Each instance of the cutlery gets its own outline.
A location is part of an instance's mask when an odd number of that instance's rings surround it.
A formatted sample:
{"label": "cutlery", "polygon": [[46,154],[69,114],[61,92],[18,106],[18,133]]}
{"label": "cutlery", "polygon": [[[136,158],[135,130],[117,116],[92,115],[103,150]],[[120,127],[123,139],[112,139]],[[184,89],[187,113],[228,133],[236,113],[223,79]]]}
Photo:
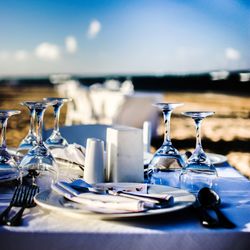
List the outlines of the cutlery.
{"label": "cutlery", "polygon": [[159,208],[170,206],[174,205],[174,197],[171,195],[166,194],[165,193],[163,197],[158,197],[154,195],[137,193],[127,192],[123,190],[116,191],[112,188],[99,188],[92,185],[88,183],[81,179],[77,179],[70,183],[71,184],[65,183],[76,189],[82,189],[86,189],[89,191],[96,192],[113,195],[121,196],[138,200],[142,200],[142,201],[155,203],[155,206],[159,205]]}
{"label": "cutlery", "polygon": [[0,214],[0,224],[2,225],[6,224],[7,219],[10,211],[12,207],[16,206],[20,206],[24,198],[24,195],[25,187],[21,185],[18,185],[15,190],[11,200],[8,207]]}
{"label": "cutlery", "polygon": [[231,229],[236,227],[236,225],[227,218],[218,207],[220,205],[221,201],[221,200],[218,194],[213,190],[207,187],[203,187],[198,193],[198,195],[197,197],[201,205],[206,208],[209,208],[215,211],[216,214],[219,222],[219,225],[225,228]]}
{"label": "cutlery", "polygon": [[130,193],[131,192],[119,191],[107,190],[107,192],[108,194],[120,196],[134,199],[143,201],[145,202],[154,203],[154,208],[162,208],[166,207],[171,206],[174,204],[174,200],[173,196],[167,194],[165,198],[155,197],[149,195]]}
{"label": "cutlery", "polygon": [[29,208],[35,206],[34,200],[33,199],[35,195],[39,192],[39,190],[38,186],[34,185],[30,186],[26,186],[25,189],[23,196],[23,200],[21,202],[21,208],[12,218],[7,220],[6,223],[9,226],[17,226],[21,224],[22,218],[23,213],[26,208]]}
{"label": "cutlery", "polygon": [[198,213],[199,218],[202,225],[203,226],[209,228],[215,228],[219,226],[219,225],[218,221],[211,216],[210,215],[203,206],[202,207],[197,198],[195,202],[193,205],[193,206]]}
{"label": "cutlery", "polygon": [[[136,194],[123,191],[117,191],[106,189],[102,189],[96,188],[89,184],[81,180],[81,191],[86,192],[90,192],[98,194],[104,194],[108,195],[121,196],[137,200],[144,202],[145,207],[157,209],[158,208],[164,208],[170,206],[174,204],[174,200],[173,196],[168,195],[167,194],[165,198],[156,197],[144,194]],[[72,195],[77,196],[78,196],[82,193],[74,189],[75,185],[70,184],[65,182],[59,182],[52,186],[55,190],[61,192],[60,188],[64,189]]]}

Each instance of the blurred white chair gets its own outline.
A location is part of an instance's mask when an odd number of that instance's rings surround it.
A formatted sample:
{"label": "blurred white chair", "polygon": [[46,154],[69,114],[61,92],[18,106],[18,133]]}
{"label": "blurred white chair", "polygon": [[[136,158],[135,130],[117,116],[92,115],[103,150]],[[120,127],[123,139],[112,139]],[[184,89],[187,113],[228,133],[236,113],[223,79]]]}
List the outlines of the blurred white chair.
{"label": "blurred white chair", "polygon": [[121,106],[120,110],[118,110],[116,115],[113,119],[112,124],[116,124],[129,126],[133,127],[142,128],[145,121],[149,121],[151,123],[151,127],[152,135],[157,135],[157,130],[159,123],[159,110],[152,105],[155,103],[160,102],[163,98],[161,94],[138,93],[139,94],[130,95],[126,96],[126,100],[124,102]]}
{"label": "blurred white chair", "polygon": [[96,90],[101,89],[103,88],[103,84],[99,83],[95,83],[89,86],[90,92],[91,90],[95,90],[98,89]]}
{"label": "blurred white chair", "polygon": [[61,84],[71,79],[71,75],[67,74],[51,74],[49,77],[50,82],[53,84]]}
{"label": "blurred white chair", "polygon": [[240,81],[242,82],[246,82],[250,81],[250,73],[239,73],[240,77]]}
{"label": "blurred white chair", "polygon": [[134,92],[134,86],[131,80],[124,80],[126,81],[122,82],[120,89],[121,92],[125,94],[133,94]]}
{"label": "blurred white chair", "polygon": [[55,84],[56,88],[57,93],[58,91],[59,96],[64,97],[70,97],[70,93],[74,92],[80,85],[80,82],[76,80],[65,80],[64,82],[56,85]]}
{"label": "blurred white chair", "polygon": [[118,91],[120,89],[120,85],[121,85],[120,81],[113,79],[109,79],[111,80],[107,80],[103,83],[103,87],[110,90]]}
{"label": "blurred white chair", "polygon": [[68,92],[68,96],[66,97],[71,97],[73,101],[68,103],[68,107],[66,115],[65,125],[71,125],[74,123],[95,123],[97,122],[97,118],[95,114],[89,94],[89,92],[88,88],[83,86],[80,87],[80,86],[75,89],[70,89]]}
{"label": "blurred white chair", "polygon": [[112,124],[113,117],[115,116],[117,112],[123,104],[125,100],[125,98],[124,94],[119,91],[112,91],[105,88],[91,88],[89,92],[90,99],[93,107],[93,109],[99,123]]}

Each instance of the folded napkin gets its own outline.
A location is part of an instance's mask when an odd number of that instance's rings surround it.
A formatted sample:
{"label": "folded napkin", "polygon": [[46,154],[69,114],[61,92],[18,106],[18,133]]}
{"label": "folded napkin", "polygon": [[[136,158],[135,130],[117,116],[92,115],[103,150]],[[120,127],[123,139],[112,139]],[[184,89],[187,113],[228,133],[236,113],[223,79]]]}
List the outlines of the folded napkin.
{"label": "folded napkin", "polygon": [[67,147],[63,148],[55,148],[51,149],[51,154],[52,152],[53,157],[61,163],[71,163],[79,165],[84,166],[85,160],[85,148],[82,146],[78,144],[74,143],[75,144],[69,144]]}
{"label": "folded napkin", "polygon": [[52,189],[56,192],[62,195],[66,198],[76,203],[83,204],[85,209],[95,212],[102,213],[119,213],[136,212],[140,212],[145,210],[143,201],[130,199],[125,197],[117,196],[106,194],[99,194],[91,192],[83,192],[81,193],[73,189],[71,189],[67,186],[65,186],[63,182],[59,182],[52,185]]}

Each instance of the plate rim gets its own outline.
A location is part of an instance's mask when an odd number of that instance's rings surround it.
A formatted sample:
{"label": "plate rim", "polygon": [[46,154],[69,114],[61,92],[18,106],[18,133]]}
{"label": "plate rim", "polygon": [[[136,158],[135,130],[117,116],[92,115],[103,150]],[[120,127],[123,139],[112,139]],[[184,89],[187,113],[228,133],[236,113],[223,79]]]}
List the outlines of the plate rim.
{"label": "plate rim", "polygon": [[2,179],[0,179],[0,184],[7,182],[14,181],[12,180],[17,180],[20,175],[20,172],[17,168],[16,172],[11,174],[11,177]]}
{"label": "plate rim", "polygon": [[215,165],[217,165],[227,162],[227,156],[221,154],[213,153],[206,153],[207,155],[211,157],[212,156],[213,157],[217,157],[221,159],[216,162],[211,162]]}

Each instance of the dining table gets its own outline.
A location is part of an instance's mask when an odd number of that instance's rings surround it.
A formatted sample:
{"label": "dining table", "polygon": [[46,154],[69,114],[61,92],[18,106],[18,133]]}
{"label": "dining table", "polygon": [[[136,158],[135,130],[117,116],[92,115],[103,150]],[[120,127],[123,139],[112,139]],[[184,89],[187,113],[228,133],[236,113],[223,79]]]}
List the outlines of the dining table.
{"label": "dining table", "polygon": [[[101,218],[93,214],[84,214],[68,213],[51,209],[45,209],[37,205],[37,206],[25,210],[22,225],[14,227],[4,225],[0,227],[0,250],[22,249],[27,250],[31,249],[36,250],[44,249],[48,250],[53,249],[75,249],[130,250],[152,250],[157,249],[161,250],[166,249],[176,250],[185,249],[214,249],[218,250],[221,249],[240,250],[249,249],[250,243],[250,183],[248,179],[240,174],[236,169],[231,166],[227,162],[216,165],[217,171],[219,176],[214,184],[214,188],[221,198],[222,202],[220,208],[227,217],[237,225],[234,229],[218,228],[207,228],[202,226],[198,218],[196,209],[192,205],[176,211],[148,216],[139,216],[119,218]],[[11,198],[11,193],[14,189],[13,184],[3,185],[0,185],[0,212],[8,205]]]}

